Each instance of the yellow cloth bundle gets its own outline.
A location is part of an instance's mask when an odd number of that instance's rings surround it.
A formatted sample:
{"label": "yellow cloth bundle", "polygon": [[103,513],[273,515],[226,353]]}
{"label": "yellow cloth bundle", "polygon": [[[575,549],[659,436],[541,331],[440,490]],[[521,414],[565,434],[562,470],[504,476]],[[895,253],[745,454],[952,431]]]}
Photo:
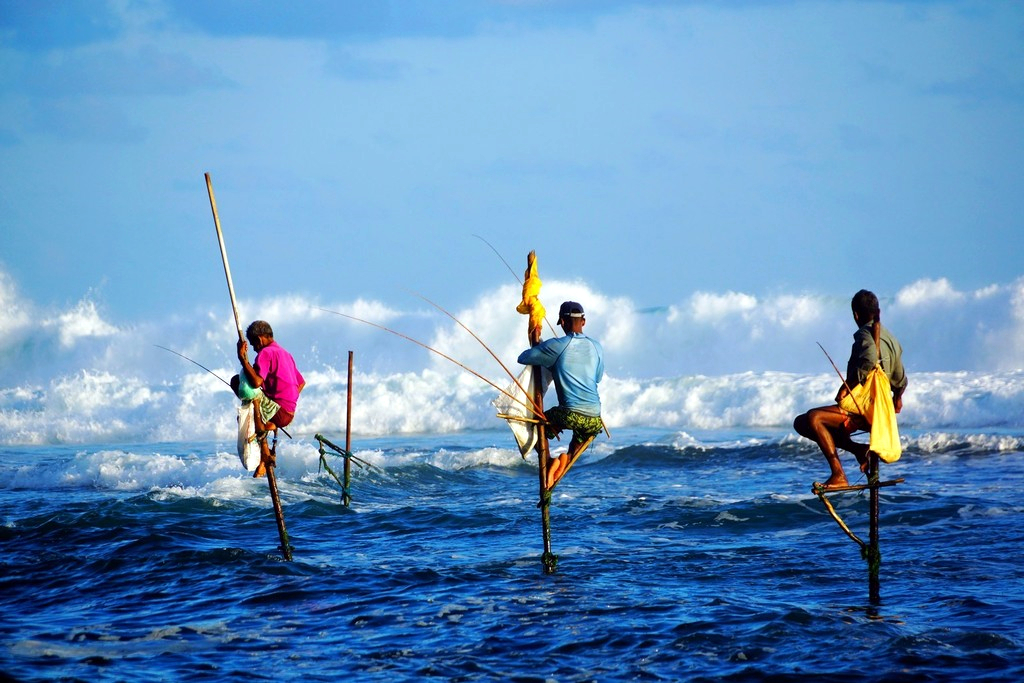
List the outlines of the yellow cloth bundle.
{"label": "yellow cloth bundle", "polygon": [[522,290],[522,300],[515,310],[521,314],[529,315],[529,329],[538,331],[539,340],[539,331],[545,318],[546,312],[538,297],[541,289],[542,283],[537,273],[536,254],[531,251],[528,257],[528,266],[526,270]]}
{"label": "yellow cloth bundle", "polygon": [[901,447],[890,382],[887,376],[880,366],[876,365],[869,373],[863,383],[855,387],[841,400],[840,407],[848,412],[863,416],[870,423],[870,432],[869,449],[878,454],[881,460],[887,463],[897,462],[901,455]]}

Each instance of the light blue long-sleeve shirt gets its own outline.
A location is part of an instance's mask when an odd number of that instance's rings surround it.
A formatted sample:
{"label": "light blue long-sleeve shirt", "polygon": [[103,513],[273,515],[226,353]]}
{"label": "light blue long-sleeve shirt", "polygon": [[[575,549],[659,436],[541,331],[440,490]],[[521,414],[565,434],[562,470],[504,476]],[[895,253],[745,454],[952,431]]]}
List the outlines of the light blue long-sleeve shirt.
{"label": "light blue long-sleeve shirt", "polygon": [[571,333],[564,336],[547,340],[521,353],[518,359],[519,364],[543,366],[551,371],[557,394],[559,405],[586,416],[601,417],[601,405],[597,386],[603,377],[604,368],[602,347],[598,342],[582,334]]}

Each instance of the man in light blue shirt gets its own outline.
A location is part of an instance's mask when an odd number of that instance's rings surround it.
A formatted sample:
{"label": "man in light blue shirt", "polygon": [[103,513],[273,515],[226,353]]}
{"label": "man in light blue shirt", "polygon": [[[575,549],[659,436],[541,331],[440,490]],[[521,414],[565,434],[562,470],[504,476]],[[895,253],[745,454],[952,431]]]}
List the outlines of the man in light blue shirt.
{"label": "man in light blue shirt", "polygon": [[547,432],[549,439],[567,428],[574,432],[567,453],[551,459],[546,486],[550,489],[564,473],[578,451],[586,446],[603,428],[600,399],[597,386],[604,374],[603,352],[601,344],[581,333],[586,322],[583,308],[578,302],[566,301],[560,307],[558,322],[566,336],[544,341],[521,353],[518,359],[519,364],[545,367],[552,373],[559,405],[544,412],[549,424]]}

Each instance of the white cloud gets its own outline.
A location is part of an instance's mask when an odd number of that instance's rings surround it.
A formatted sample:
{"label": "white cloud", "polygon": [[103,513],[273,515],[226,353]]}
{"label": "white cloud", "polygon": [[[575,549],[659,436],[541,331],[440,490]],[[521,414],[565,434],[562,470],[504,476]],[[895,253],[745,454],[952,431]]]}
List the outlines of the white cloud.
{"label": "white cloud", "polygon": [[911,308],[934,304],[951,304],[960,302],[964,300],[965,294],[956,290],[946,277],[938,279],[924,279],[918,280],[903,288],[896,294],[896,306]]}

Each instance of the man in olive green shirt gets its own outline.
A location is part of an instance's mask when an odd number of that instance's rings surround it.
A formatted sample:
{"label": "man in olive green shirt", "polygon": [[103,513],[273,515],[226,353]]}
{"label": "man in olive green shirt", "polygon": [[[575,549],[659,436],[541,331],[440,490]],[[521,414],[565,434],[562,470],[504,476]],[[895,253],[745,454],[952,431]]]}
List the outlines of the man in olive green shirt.
{"label": "man in olive green shirt", "polygon": [[[821,449],[830,467],[831,475],[824,483],[825,488],[847,486],[848,482],[838,456],[837,447],[855,454],[862,472],[867,470],[869,445],[855,442],[851,438],[852,432],[870,429],[870,425],[859,415],[849,413],[838,405],[850,390],[862,383],[881,357],[881,366],[890,381],[895,412],[899,413],[902,408],[902,396],[908,383],[902,360],[902,348],[899,342],[885,327],[881,326],[878,299],[871,291],[861,290],[853,298],[851,305],[854,319],[858,326],[848,363],[846,380],[837,393],[836,404],[812,409],[794,419],[794,428],[799,434],[815,442]],[[879,345],[875,347],[874,326],[879,326]]]}

